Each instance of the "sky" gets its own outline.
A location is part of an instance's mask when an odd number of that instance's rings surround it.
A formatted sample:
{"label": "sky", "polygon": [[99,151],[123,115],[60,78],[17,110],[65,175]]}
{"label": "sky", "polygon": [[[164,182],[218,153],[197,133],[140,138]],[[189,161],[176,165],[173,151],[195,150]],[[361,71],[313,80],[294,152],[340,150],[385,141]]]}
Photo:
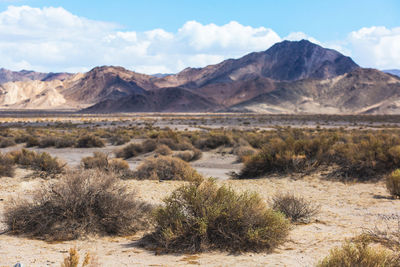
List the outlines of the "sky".
{"label": "sky", "polygon": [[344,54],[352,57],[360,66],[382,69],[400,69],[400,0],[334,0],[278,0],[213,0],[115,0],[111,1],[73,0],[64,1],[56,0],[0,0],[0,67],[16,70],[25,69],[47,72],[54,71],[83,72],[100,65],[118,65],[141,73],[175,73],[187,67],[201,67],[211,64],[215,64],[227,58],[237,58],[251,52],[266,50],[275,43],[285,40],[295,40],[307,39],[325,47],[335,49]]}

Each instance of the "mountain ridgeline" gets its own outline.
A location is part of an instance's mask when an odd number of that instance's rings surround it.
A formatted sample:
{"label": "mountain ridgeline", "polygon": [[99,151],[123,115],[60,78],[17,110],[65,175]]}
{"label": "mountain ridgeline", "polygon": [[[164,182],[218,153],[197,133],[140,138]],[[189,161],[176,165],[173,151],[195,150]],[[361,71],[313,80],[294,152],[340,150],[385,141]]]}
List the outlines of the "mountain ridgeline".
{"label": "mountain ridgeline", "polygon": [[0,109],[72,109],[90,113],[133,112],[215,112],[219,111],[277,113],[324,113],[347,114],[400,114],[400,77],[373,69],[360,68],[353,60],[332,49],[327,49],[302,39],[302,41],[284,41],[274,45],[266,51],[251,53],[239,59],[229,59],[217,64],[199,68],[188,68],[176,74],[166,75],[146,75],[130,71],[120,67],[107,66],[97,67],[84,74],[53,73],[49,74],[25,71],[15,72],[0,69]]}

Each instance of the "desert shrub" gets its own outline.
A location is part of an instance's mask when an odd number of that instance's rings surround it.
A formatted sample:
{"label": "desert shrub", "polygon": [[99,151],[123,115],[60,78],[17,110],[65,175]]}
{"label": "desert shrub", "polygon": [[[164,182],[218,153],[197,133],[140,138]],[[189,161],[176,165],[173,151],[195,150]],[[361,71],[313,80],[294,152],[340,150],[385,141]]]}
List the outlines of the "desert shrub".
{"label": "desert shrub", "polygon": [[221,146],[231,146],[233,145],[233,141],[231,137],[226,133],[210,133],[208,136],[200,139],[195,142],[195,146],[200,149],[204,150],[213,149],[217,148]]}
{"label": "desert shrub", "polygon": [[57,138],[55,142],[55,147],[58,148],[74,147],[76,143],[76,142],[75,138],[69,136],[65,136],[61,138]]}
{"label": "desert shrub", "polygon": [[15,165],[13,158],[9,155],[5,154],[5,155],[0,153],[0,177],[3,176],[12,177],[14,176],[15,168],[14,163]]}
{"label": "desert shrub", "polygon": [[165,156],[171,155],[172,153],[171,149],[166,145],[164,144],[160,144],[156,147],[158,148],[154,151],[158,154]]}
{"label": "desert shrub", "polygon": [[90,135],[85,135],[87,136],[82,136],[79,138],[78,138],[76,146],[79,148],[83,148],[100,147],[104,147],[105,144],[104,143],[102,139],[96,136]]}
{"label": "desert shrub", "polygon": [[50,240],[72,240],[89,234],[112,235],[125,235],[134,233],[139,230],[145,228],[148,223],[151,206],[143,202],[137,200],[135,194],[128,192],[115,176],[98,171],[89,171],[69,172],[48,187],[37,190],[30,199],[17,199],[8,205],[5,214],[5,221],[12,234],[22,234],[39,239]]}
{"label": "desert shrub", "polygon": [[386,186],[390,194],[395,197],[399,198],[400,196],[400,169],[394,170],[391,174],[387,176],[386,181]]}
{"label": "desert shrub", "polygon": [[117,135],[113,135],[108,139],[111,144],[114,145],[122,145],[129,142],[131,140],[130,136],[122,134],[115,134]]}
{"label": "desert shrub", "polygon": [[181,159],[172,157],[165,156],[161,156],[156,158],[146,159],[137,169],[134,175],[137,179],[166,180],[177,180],[194,181],[202,179],[200,174],[187,163]]}
{"label": "desert shrub", "polygon": [[[71,248],[68,256],[64,258],[63,262],[61,263],[61,267],[78,267],[80,258],[78,251],[74,248]],[[92,267],[99,266],[97,262],[97,259],[93,257],[88,253],[86,253],[83,261],[81,265],[79,266],[84,267]]]}
{"label": "desert shrub", "polygon": [[272,205],[273,209],[282,213],[289,219],[293,222],[297,222],[308,223],[314,215],[315,216],[319,211],[319,206],[314,205],[312,202],[308,201],[301,197],[298,197],[290,193],[280,194],[275,195],[272,199]]}
{"label": "desert shrub", "polygon": [[0,137],[0,148],[4,148],[16,145],[16,144],[13,138],[9,137]]}
{"label": "desert shrub", "polygon": [[26,147],[31,147],[38,146],[39,144],[39,139],[33,136],[28,136],[26,139]]}
{"label": "desert shrub", "polygon": [[111,172],[121,174],[128,175],[129,169],[129,165],[125,160],[119,159],[109,159],[107,155],[101,152],[95,152],[94,151],[93,156],[82,158],[81,162],[81,166],[85,169],[96,169],[101,170],[107,172]]}
{"label": "desert shrub", "polygon": [[164,200],[164,206],[159,208],[155,213],[156,228],[154,232],[145,238],[159,248],[163,248],[167,251],[188,252],[196,252],[211,249],[219,249],[231,251],[266,251],[271,250],[283,242],[288,233],[290,225],[283,215],[268,208],[260,197],[255,193],[246,192],[239,194],[227,187],[218,187],[214,181],[206,180],[201,183],[194,183],[181,187],[172,193],[172,195]]}
{"label": "desert shrub", "polygon": [[115,152],[116,156],[116,157],[121,158],[127,159],[133,157],[135,157],[143,153],[143,147],[140,145],[142,144],[131,143],[126,146]]}
{"label": "desert shrub", "polygon": [[103,169],[107,167],[108,163],[108,156],[105,154],[101,152],[95,152],[94,151],[93,156],[85,157],[81,159],[81,164],[84,169],[95,169],[95,168],[99,169]]}
{"label": "desert shrub", "polygon": [[238,162],[242,162],[247,161],[245,160],[249,158],[252,156],[257,153],[257,149],[254,149],[253,147],[246,145],[248,146],[240,146],[234,149],[233,152],[238,158]]}
{"label": "desert shrub", "polygon": [[158,138],[157,141],[159,144],[163,144],[167,146],[171,149],[177,151],[188,150],[193,148],[193,146],[188,140],[181,138],[179,138],[176,136],[173,137],[165,138]]}
{"label": "desert shrub", "polygon": [[147,139],[149,140],[145,140],[141,145],[143,149],[143,152],[146,153],[154,151],[157,147],[157,142],[151,139]]}
{"label": "desert shrub", "polygon": [[347,242],[341,247],[337,247],[331,250],[329,256],[328,256],[320,262],[318,263],[317,267],[351,267],[355,266],[366,267],[375,267],[380,266],[391,267],[400,266],[400,258],[389,250],[377,248],[373,248],[369,246],[368,242]]}
{"label": "desert shrub", "polygon": [[39,146],[41,148],[45,148],[54,146],[56,145],[57,137],[51,136],[45,136],[47,137],[42,137],[39,141],[38,147]]}
{"label": "desert shrub", "polygon": [[202,153],[200,150],[196,149],[192,150],[189,150],[181,151],[175,154],[174,156],[179,158],[187,162],[190,162],[198,159],[201,158]]}
{"label": "desert shrub", "polygon": [[36,170],[45,172],[51,175],[59,174],[63,172],[65,164],[61,162],[55,157],[50,156],[47,152],[38,153],[24,149],[23,149],[19,151],[13,151],[8,154],[13,160],[16,164]]}

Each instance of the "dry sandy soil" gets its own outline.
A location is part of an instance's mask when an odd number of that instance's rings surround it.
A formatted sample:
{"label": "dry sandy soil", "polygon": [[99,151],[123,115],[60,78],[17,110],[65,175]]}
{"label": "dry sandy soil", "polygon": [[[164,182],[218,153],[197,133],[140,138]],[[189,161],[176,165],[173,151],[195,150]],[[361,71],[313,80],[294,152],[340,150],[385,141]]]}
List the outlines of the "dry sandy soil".
{"label": "dry sandy soil", "polygon": [[[347,184],[323,179],[319,174],[296,179],[285,177],[270,177],[254,180],[233,180],[219,179],[218,183],[227,185],[239,191],[247,190],[256,191],[262,195],[267,203],[275,193],[289,191],[321,205],[321,211],[313,221],[306,225],[295,225],[291,231],[287,242],[272,253],[249,253],[234,255],[224,252],[212,252],[193,255],[178,254],[168,255],[158,255],[137,246],[137,241],[144,233],[134,236],[121,238],[99,237],[91,237],[81,240],[56,243],[51,243],[3,234],[0,238],[0,266],[11,266],[19,261],[26,266],[59,266],[71,247],[76,247],[82,256],[87,252],[96,255],[101,266],[182,266],[193,265],[216,266],[314,266],[319,260],[325,256],[332,247],[340,245],[342,241],[361,233],[364,229],[371,228],[382,222],[382,216],[390,216],[400,209],[400,201],[390,199],[383,183],[359,183]],[[23,196],[28,192],[48,182],[42,179],[29,177],[30,171],[19,169],[15,178],[1,178],[0,189],[0,215],[10,197]],[[122,182],[129,188],[137,191],[141,199],[154,203],[162,203],[162,199],[184,182],[174,181],[143,181],[130,180]],[[207,156],[196,164],[206,165],[207,159],[215,160],[211,154]],[[0,226],[0,231],[5,228],[4,224]],[[227,158],[225,163],[232,159]]]}

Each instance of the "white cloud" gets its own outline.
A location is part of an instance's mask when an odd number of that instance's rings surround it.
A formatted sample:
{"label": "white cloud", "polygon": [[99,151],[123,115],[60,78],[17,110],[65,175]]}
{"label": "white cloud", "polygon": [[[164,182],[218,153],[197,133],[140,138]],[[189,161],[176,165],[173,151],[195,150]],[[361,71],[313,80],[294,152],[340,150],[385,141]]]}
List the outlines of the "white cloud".
{"label": "white cloud", "polygon": [[381,27],[365,28],[350,34],[349,38],[329,43],[322,43],[303,32],[294,32],[283,38],[271,29],[263,27],[256,28],[242,25],[234,21],[224,25],[209,24],[205,25],[195,21],[188,21],[174,33],[159,29],[144,32],[128,31],[122,31],[120,25],[113,23],[91,20],[74,15],[62,8],[34,8],[27,6],[10,6],[5,12],[0,12],[0,49],[1,67],[17,70],[22,68],[43,71],[85,71],[95,66],[104,65],[119,65],[139,72],[150,73],[172,73],[177,72],[187,67],[200,67],[210,64],[214,64],[228,58],[236,58],[251,52],[266,50],[275,43],[284,39],[291,40],[307,39],[318,44],[338,50],[347,55],[351,55],[364,66],[381,67],[399,67],[400,57],[399,47],[400,43],[399,36],[400,28],[388,29]]}
{"label": "white cloud", "polygon": [[357,31],[351,32],[348,38],[348,44],[349,48],[352,52],[352,55],[356,61],[358,61],[361,66],[370,66],[382,69],[400,68],[400,27],[389,29],[385,27],[370,27],[368,28],[363,28]]}

